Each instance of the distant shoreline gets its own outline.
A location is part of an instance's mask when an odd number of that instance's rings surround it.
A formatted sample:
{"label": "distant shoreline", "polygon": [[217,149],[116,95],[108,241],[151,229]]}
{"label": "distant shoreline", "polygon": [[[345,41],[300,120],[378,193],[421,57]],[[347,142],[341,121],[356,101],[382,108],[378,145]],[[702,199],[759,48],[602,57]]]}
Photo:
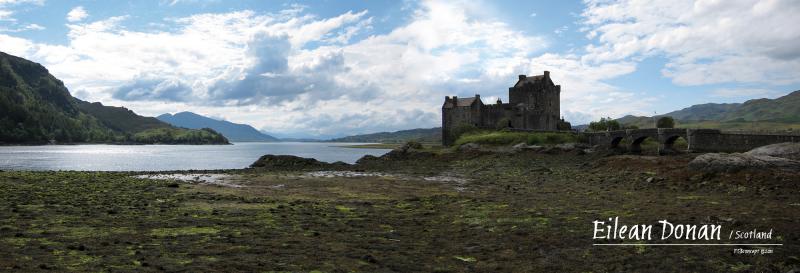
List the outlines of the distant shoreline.
{"label": "distant shoreline", "polygon": [[399,143],[373,143],[371,144],[366,144],[348,145],[336,146],[338,147],[349,148],[370,149],[394,149],[401,146],[403,144]]}

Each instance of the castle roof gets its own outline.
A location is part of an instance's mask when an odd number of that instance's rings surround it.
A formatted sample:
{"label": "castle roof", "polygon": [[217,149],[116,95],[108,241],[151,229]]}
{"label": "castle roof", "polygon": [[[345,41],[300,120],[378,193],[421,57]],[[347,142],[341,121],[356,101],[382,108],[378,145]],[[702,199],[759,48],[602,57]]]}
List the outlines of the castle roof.
{"label": "castle roof", "polygon": [[535,84],[545,79],[545,75],[538,75],[536,76],[528,76],[524,78],[522,78],[516,83],[514,87],[519,87],[524,85],[528,83],[532,83]]}
{"label": "castle roof", "polygon": [[470,106],[474,103],[477,98],[475,97],[472,97],[468,98],[458,98],[457,101],[457,106],[460,107],[466,106]]}
{"label": "castle roof", "polygon": [[449,100],[445,102],[444,107],[444,108],[461,107],[468,107],[470,106],[478,100],[479,100],[479,97],[471,97],[467,98],[457,98],[456,101],[456,105],[452,105],[454,104]]}

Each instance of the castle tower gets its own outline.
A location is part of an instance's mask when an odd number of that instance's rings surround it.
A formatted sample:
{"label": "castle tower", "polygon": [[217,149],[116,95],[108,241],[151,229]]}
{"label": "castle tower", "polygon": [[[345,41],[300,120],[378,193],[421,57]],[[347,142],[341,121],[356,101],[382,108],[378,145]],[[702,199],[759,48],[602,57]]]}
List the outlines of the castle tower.
{"label": "castle tower", "polygon": [[517,83],[509,89],[510,106],[515,107],[520,118],[514,121],[515,127],[522,128],[542,130],[556,130],[560,115],[560,86],[553,83],[549,71],[545,71],[542,75],[533,76],[519,75]]}

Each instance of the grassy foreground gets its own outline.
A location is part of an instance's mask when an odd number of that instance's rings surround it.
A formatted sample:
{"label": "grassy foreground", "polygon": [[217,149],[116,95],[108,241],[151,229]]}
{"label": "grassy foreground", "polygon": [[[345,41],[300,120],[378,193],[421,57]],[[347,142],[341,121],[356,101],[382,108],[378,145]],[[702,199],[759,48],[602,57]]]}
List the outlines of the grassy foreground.
{"label": "grassy foreground", "polygon": [[[641,272],[646,270],[685,272],[786,272],[800,265],[800,205],[799,174],[766,172],[741,172],[734,174],[707,174],[689,171],[685,167],[691,156],[659,157],[521,153],[515,154],[470,153],[446,153],[395,160],[369,162],[352,168],[361,176],[338,176],[296,171],[238,172],[237,188],[132,178],[126,173],[60,172],[0,172],[0,270],[26,272],[44,270],[90,272],[178,271],[185,272]],[[720,222],[727,229],[773,229],[781,245],[770,255],[734,255],[730,246],[700,247],[610,247],[592,246],[592,221],[616,216],[629,224],[650,223],[665,219],[678,223]]]}

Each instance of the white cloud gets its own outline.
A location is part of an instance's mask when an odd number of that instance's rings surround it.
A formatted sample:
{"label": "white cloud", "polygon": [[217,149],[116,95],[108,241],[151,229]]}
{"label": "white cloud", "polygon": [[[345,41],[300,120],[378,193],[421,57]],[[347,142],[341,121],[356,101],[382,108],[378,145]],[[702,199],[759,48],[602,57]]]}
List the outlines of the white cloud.
{"label": "white cloud", "polygon": [[598,44],[587,46],[588,54],[583,58],[587,61],[599,62],[641,58],[657,54],[665,56],[669,61],[662,73],[678,85],[698,85],[720,83],[745,83],[788,84],[800,82],[800,30],[796,16],[800,13],[800,5],[791,0],[769,0],[765,1],[745,0],[722,1],[710,0],[688,1],[599,1],[589,0],[587,9],[582,13],[584,28],[588,37],[596,39]]}
{"label": "white cloud", "polygon": [[25,4],[43,5],[45,0],[0,0],[0,21],[13,22],[11,23],[18,21],[11,16],[14,14],[14,11],[10,9],[14,6]]}
{"label": "white cloud", "polygon": [[562,36],[569,28],[569,27],[565,25],[560,27],[555,30],[554,31],[555,34],[559,36]]}
{"label": "white cloud", "polygon": [[[14,21],[16,20],[12,17],[11,17],[13,14],[13,12],[9,10],[4,10],[0,9],[0,21]],[[1,6],[0,6],[1,9],[3,7]]]}
{"label": "white cloud", "polygon": [[275,14],[260,14],[250,11],[195,15],[164,21],[159,30],[137,31],[125,29],[125,16],[68,25],[68,44],[62,46],[35,43],[28,40],[0,34],[3,50],[42,63],[81,98],[113,105],[124,105],[144,115],[157,115],[177,109],[194,111],[271,131],[328,135],[439,126],[441,103],[445,95],[467,96],[479,93],[486,98],[507,100],[507,88],[515,83],[517,74],[538,74],[547,69],[558,84],[562,84],[562,113],[575,124],[606,116],[640,113],[654,101],[608,83],[610,79],[633,72],[636,68],[636,61],[614,58],[599,60],[599,51],[589,51],[590,56],[541,53],[548,46],[545,39],[518,31],[500,21],[472,14],[478,7],[428,0],[418,4],[406,23],[384,34],[371,33],[372,18],[367,11],[351,11],[325,19],[304,13],[304,6],[291,6]]}
{"label": "white cloud", "polygon": [[[221,1],[219,0],[169,0],[171,1],[166,1],[169,6],[173,6],[181,3],[194,4],[201,3],[205,4],[212,3],[216,3]],[[164,1],[161,2],[164,3]]]}
{"label": "white cloud", "polygon": [[43,30],[46,28],[42,26],[37,24],[29,24],[18,28],[8,28],[0,27],[0,32],[18,32],[34,30]]}
{"label": "white cloud", "polygon": [[77,6],[68,12],[66,19],[70,22],[78,22],[88,17],[88,12],[81,6]]}

